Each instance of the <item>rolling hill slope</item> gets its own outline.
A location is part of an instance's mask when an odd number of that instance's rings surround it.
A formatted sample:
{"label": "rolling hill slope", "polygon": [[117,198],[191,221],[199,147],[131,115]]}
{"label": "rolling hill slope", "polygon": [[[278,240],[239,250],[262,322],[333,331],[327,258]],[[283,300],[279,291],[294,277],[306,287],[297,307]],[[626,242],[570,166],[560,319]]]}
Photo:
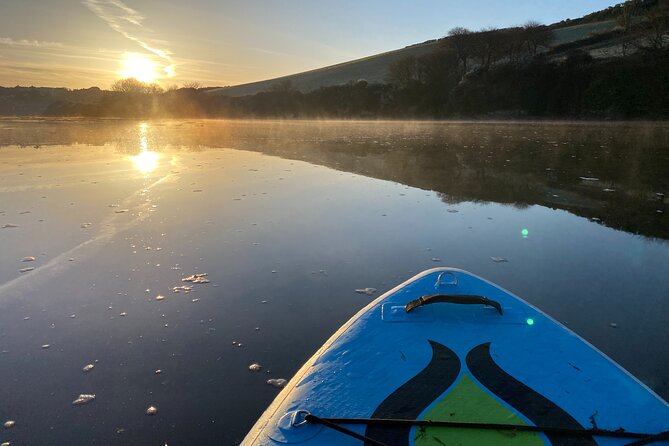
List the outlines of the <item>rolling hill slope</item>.
{"label": "rolling hill slope", "polygon": [[[266,80],[233,86],[213,89],[209,90],[209,94],[236,97],[255,94],[263,91],[267,91],[283,82],[289,81],[291,88],[305,93],[318,88],[344,84],[364,79],[370,84],[386,82],[390,66],[395,62],[408,56],[413,56],[417,57],[435,50],[441,43],[437,40],[433,40],[424,43],[408,46],[404,48],[322,68]],[[560,45],[586,39],[595,35],[612,31],[616,27],[616,23],[613,19],[603,21],[565,26],[564,24],[552,25],[554,36],[553,45]]]}
{"label": "rolling hill slope", "polygon": [[284,81],[290,81],[292,88],[304,92],[308,92],[323,86],[329,86],[342,84],[363,79],[370,83],[382,83],[386,81],[389,65],[407,56],[420,56],[434,50],[438,45],[437,40],[415,45],[392,51],[322,68],[286,76],[240,85],[209,90],[209,93],[236,97],[253,94],[267,90]]}

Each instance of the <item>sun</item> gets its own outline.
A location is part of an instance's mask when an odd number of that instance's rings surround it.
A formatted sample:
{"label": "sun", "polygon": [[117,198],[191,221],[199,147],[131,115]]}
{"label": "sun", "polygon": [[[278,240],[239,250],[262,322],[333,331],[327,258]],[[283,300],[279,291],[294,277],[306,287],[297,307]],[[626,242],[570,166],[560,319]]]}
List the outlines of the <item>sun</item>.
{"label": "sun", "polygon": [[145,56],[137,53],[125,53],[121,62],[122,66],[120,74],[123,78],[134,78],[142,82],[153,82],[160,77],[156,69],[157,68],[155,63]]}

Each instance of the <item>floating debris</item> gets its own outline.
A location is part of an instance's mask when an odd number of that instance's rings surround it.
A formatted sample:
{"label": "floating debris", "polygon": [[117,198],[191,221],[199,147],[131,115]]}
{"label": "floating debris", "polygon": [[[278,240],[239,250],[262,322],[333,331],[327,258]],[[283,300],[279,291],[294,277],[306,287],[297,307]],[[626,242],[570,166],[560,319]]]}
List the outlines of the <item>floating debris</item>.
{"label": "floating debris", "polygon": [[84,371],[82,372],[87,372],[91,371],[94,367],[94,364],[88,364],[84,366],[82,370]]}
{"label": "floating debris", "polygon": [[127,209],[123,209],[119,210],[116,210],[115,213],[117,213],[117,214],[129,212],[129,210]]}
{"label": "floating debris", "polygon": [[165,296],[161,295],[157,295],[155,298],[155,300],[160,301],[165,299]]}
{"label": "floating debris", "polygon": [[1,446],[11,446],[11,443],[9,442],[5,442],[1,444],[0,445]]}
{"label": "floating debris", "polygon": [[597,217],[591,217],[589,220],[593,222],[601,222],[601,219]]}
{"label": "floating debris", "polygon": [[89,403],[95,400],[96,396],[93,394],[80,394],[79,397],[72,402],[72,405],[78,406],[79,405],[84,405]]}
{"label": "floating debris", "polygon": [[26,256],[21,259],[21,262],[31,262],[36,260],[37,259],[33,256]]}
{"label": "floating debris", "polygon": [[68,317],[71,318],[76,318],[76,314],[72,314]]}
{"label": "floating debris", "polygon": [[127,315],[127,313],[126,312],[122,312],[118,315],[122,317],[128,316]]}
{"label": "floating debris", "polygon": [[93,225],[92,224],[92,223],[83,223],[79,226],[82,228],[88,228]]}
{"label": "floating debris", "polygon": [[22,273],[28,272],[33,270],[36,268],[34,267],[27,267],[20,269],[19,272]]}
{"label": "floating debris", "polygon": [[262,366],[257,363],[254,363],[248,366],[249,371],[255,372],[259,372],[262,368]]}
{"label": "floating debris", "polygon": [[25,321],[27,321],[31,319],[29,318],[31,317],[27,316],[22,319]]}
{"label": "floating debris", "polygon": [[373,295],[378,290],[375,288],[368,287],[366,288],[356,289],[355,292],[360,294]]}
{"label": "floating debris", "polygon": [[179,293],[183,291],[183,292],[187,294],[191,292],[193,288],[193,286],[188,286],[184,285],[182,286],[176,286],[172,288],[172,292],[175,293]]}
{"label": "floating debris", "polygon": [[152,416],[156,414],[157,414],[157,409],[155,406],[151,406],[147,408],[146,413],[148,415]]}
{"label": "floating debris", "polygon": [[155,370],[154,374],[159,375],[157,374],[162,374],[163,371],[160,369],[156,369],[158,370]]}
{"label": "floating debris", "polygon": [[502,257],[490,257],[493,262],[499,263],[508,262],[508,260]]}
{"label": "floating debris", "polygon": [[15,421],[11,420],[8,420],[3,424],[4,428],[9,429],[13,428],[15,425]]}
{"label": "floating debris", "polygon": [[460,211],[456,209],[447,209],[447,212],[450,213],[457,213]]}
{"label": "floating debris", "polygon": [[279,388],[283,388],[287,384],[287,380],[285,379],[279,378],[277,379],[269,379],[265,382],[269,385]]}
{"label": "floating debris", "polygon": [[200,301],[200,300],[199,298],[195,298],[191,300],[193,301],[191,302],[195,303]]}
{"label": "floating debris", "polygon": [[599,178],[593,177],[587,177],[581,176],[580,179],[584,181],[599,181]]}
{"label": "floating debris", "polygon": [[120,428],[116,428],[116,433],[119,434],[119,435],[124,433],[126,429],[118,427]]}
{"label": "floating debris", "polygon": [[611,322],[610,325],[613,328],[618,328],[618,324],[614,322]]}
{"label": "floating debris", "polygon": [[4,225],[3,224],[2,229],[9,228],[15,228],[19,227],[19,226],[15,224],[8,223]]}
{"label": "floating debris", "polygon": [[50,344],[45,344],[41,346],[41,349],[49,349],[51,347]]}
{"label": "floating debris", "polygon": [[615,189],[608,188],[606,188],[602,190],[604,191],[602,192],[615,192]]}
{"label": "floating debris", "polygon": [[207,273],[197,273],[185,278],[181,279],[182,282],[201,283],[207,283],[211,282],[207,279],[206,280]]}
{"label": "floating debris", "polygon": [[431,260],[431,261],[436,262],[441,262],[441,259],[439,258],[433,257]]}

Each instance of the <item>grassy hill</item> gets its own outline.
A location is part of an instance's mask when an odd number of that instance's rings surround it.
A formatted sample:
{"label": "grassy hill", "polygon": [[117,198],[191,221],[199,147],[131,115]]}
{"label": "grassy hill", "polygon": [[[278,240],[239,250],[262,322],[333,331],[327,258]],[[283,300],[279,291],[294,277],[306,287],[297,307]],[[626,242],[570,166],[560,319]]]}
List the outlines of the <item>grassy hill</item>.
{"label": "grassy hill", "polygon": [[[210,94],[236,97],[255,94],[261,92],[270,90],[282,84],[288,85],[295,90],[305,93],[323,87],[341,85],[363,79],[371,84],[379,84],[387,82],[390,66],[394,63],[409,56],[419,57],[434,51],[440,44],[440,40],[433,40],[400,49],[326,67],[276,78],[234,86],[208,90]],[[551,46],[555,47],[588,39],[594,36],[611,32],[616,28],[616,21],[611,19],[606,20],[570,25],[566,22],[550,25],[554,38]]]}
{"label": "grassy hill", "polygon": [[339,85],[364,79],[369,83],[382,83],[386,81],[389,66],[398,61],[408,56],[418,57],[431,52],[438,46],[438,42],[435,40],[384,53],[309,71],[261,81],[210,90],[210,94],[217,94],[234,97],[250,95],[269,90],[282,83],[289,82],[292,88],[302,92],[308,92],[323,86]]}

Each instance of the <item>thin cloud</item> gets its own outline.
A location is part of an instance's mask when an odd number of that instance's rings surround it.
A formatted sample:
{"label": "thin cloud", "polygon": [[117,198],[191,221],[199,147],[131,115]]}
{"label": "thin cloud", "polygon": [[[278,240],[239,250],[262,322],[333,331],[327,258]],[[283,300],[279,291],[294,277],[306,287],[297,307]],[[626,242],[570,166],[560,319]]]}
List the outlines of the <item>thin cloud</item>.
{"label": "thin cloud", "polygon": [[10,37],[0,37],[0,45],[3,45],[15,47],[47,48],[61,48],[65,46],[61,43],[57,42],[42,41],[34,40],[25,40],[27,39],[16,40]]}
{"label": "thin cloud", "polygon": [[168,62],[169,66],[164,68],[166,72],[174,67],[174,62],[171,56],[173,52],[161,45],[162,42],[154,38],[148,37],[153,31],[143,25],[145,18],[141,13],[129,7],[120,0],[83,0],[82,3],[98,17],[108,24],[111,28],[129,40],[134,42],[147,51]]}

